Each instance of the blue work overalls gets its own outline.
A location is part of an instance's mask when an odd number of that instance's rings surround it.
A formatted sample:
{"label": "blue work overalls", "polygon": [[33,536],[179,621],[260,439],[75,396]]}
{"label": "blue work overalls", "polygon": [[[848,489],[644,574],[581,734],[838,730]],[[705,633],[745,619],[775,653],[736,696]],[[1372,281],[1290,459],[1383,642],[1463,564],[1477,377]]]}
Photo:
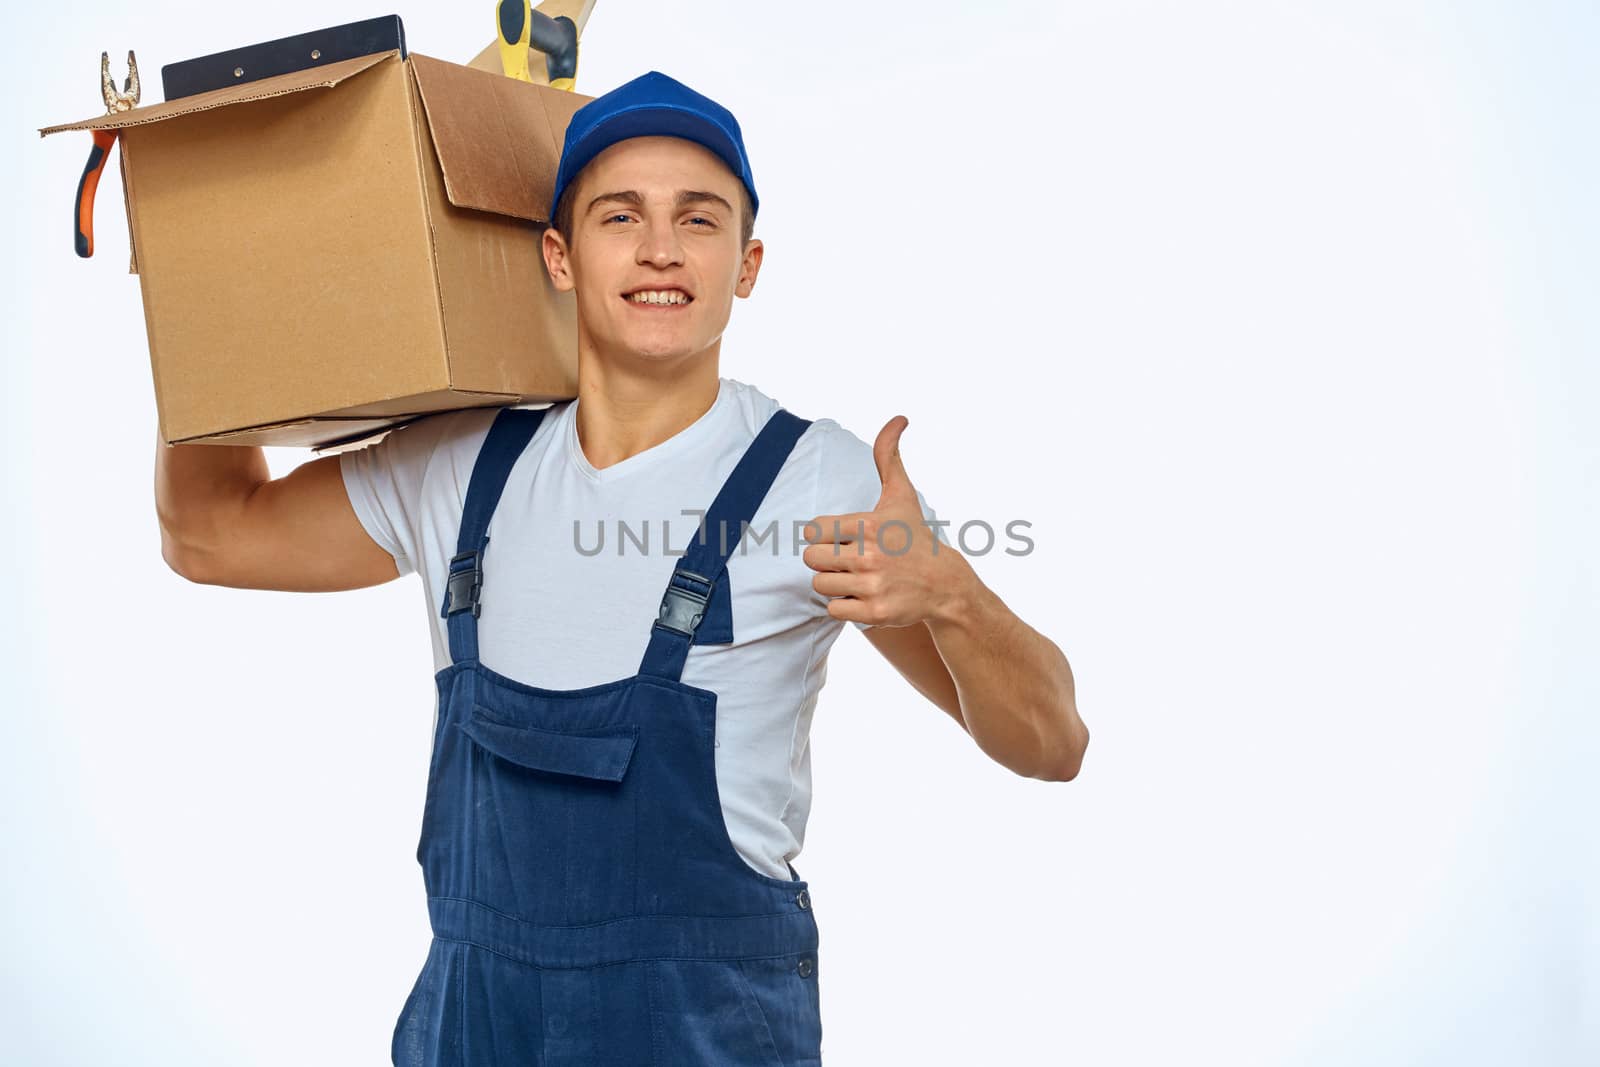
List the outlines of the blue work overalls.
{"label": "blue work overalls", "polygon": [[[714,498],[700,530],[669,576],[657,619],[637,622],[643,656],[637,675],[579,689],[552,691],[502,676],[478,661],[479,597],[526,595],[485,580],[487,530],[510,471],[546,412],[506,407],[497,414],[473,467],[443,604],[452,663],[436,674],[439,702],[419,848],[433,936],[427,958],[396,1024],[390,1053],[395,1067],[693,1067],[815,1067],[821,1063],[816,925],[806,884],[790,864],[788,881],[752,869],[734,848],[723,820],[714,765],[716,693],[680,681],[694,635],[732,551],[808,421],[780,409],[766,423]],[[572,605],[548,604],[535,609],[577,613]],[[624,618],[614,624],[624,634],[635,626]]]}

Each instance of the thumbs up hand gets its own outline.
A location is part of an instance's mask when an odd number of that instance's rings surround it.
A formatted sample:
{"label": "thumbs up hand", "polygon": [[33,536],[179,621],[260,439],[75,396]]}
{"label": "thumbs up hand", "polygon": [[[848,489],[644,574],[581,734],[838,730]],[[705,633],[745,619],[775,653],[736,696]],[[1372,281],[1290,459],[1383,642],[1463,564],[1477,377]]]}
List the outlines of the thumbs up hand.
{"label": "thumbs up hand", "polygon": [[928,525],[898,449],[900,439],[910,420],[897,415],[881,428],[874,444],[874,457],[881,484],[879,499],[871,511],[817,516],[804,528],[808,544],[801,558],[817,573],[811,584],[818,593],[832,598],[827,609],[831,617],[873,625],[903,627],[936,618],[952,609],[972,568],[952,546],[940,543]]}

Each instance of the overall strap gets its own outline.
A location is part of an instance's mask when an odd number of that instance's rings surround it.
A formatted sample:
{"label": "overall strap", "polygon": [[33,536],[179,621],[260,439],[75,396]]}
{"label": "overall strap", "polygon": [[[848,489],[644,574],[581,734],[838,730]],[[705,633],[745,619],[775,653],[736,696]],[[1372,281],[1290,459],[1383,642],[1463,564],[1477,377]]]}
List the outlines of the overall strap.
{"label": "overall strap", "polygon": [[456,554],[450,561],[441,613],[446,620],[452,662],[476,661],[479,655],[477,621],[481,608],[482,560],[489,540],[487,530],[513,465],[525,449],[549,409],[524,409],[509,407],[499,409],[482,444],[474,465],[464,503]]}
{"label": "overall strap", "polygon": [[795,444],[810,423],[781,408],[768,419],[717,494],[704,519],[701,535],[694,538],[670,577],[638,673],[679,681],[694,635],[705,615],[714,590],[725,575],[725,566]]}

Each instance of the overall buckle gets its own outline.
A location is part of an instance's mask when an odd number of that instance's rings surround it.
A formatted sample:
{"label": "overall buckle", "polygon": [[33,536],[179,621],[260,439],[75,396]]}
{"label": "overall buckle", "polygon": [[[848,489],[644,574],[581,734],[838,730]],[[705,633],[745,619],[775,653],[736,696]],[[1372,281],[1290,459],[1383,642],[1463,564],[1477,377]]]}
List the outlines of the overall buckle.
{"label": "overall buckle", "polygon": [[[479,551],[469,551],[455,555],[450,561],[444,614],[447,617],[469,608],[476,619],[481,613],[480,597],[483,574]],[[464,560],[472,560],[472,566],[458,570],[455,565]]]}
{"label": "overall buckle", "polygon": [[[690,571],[680,568],[673,571],[673,577],[662,599],[656,624],[671,631],[692,637],[704,617],[714,584],[714,580]],[[680,587],[676,582],[680,578],[705,585],[705,592]]]}

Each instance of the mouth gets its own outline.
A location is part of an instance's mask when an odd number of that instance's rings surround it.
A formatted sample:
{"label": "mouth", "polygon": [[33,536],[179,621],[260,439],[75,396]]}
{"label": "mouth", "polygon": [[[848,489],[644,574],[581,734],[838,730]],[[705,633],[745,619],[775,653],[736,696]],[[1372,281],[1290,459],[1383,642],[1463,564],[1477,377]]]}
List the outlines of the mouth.
{"label": "mouth", "polygon": [[664,311],[681,310],[693,302],[694,297],[685,290],[676,287],[658,288],[641,288],[622,295],[622,299],[632,307],[649,311]]}

